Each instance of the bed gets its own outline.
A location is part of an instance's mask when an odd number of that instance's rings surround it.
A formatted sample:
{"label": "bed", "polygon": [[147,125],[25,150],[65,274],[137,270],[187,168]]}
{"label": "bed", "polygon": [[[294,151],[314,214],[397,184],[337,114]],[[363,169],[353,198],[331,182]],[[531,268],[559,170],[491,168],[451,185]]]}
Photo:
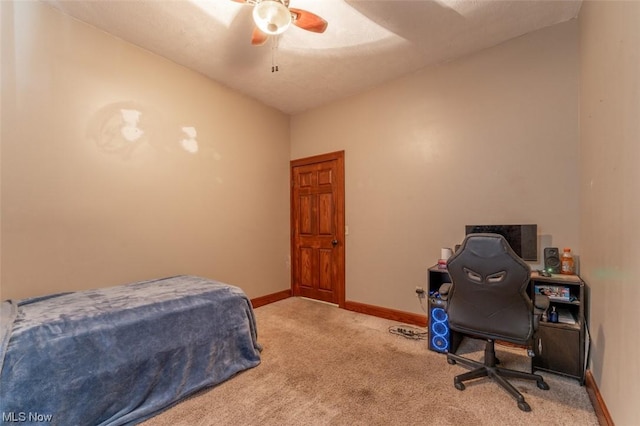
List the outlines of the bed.
{"label": "bed", "polygon": [[40,423],[59,425],[112,425],[135,424],[154,415],[199,390],[221,383],[236,374],[260,364],[260,346],[257,341],[256,323],[251,303],[240,288],[197,276],[178,276],[100,289],[60,294],[1,303],[2,328],[0,332],[0,411],[3,422]]}

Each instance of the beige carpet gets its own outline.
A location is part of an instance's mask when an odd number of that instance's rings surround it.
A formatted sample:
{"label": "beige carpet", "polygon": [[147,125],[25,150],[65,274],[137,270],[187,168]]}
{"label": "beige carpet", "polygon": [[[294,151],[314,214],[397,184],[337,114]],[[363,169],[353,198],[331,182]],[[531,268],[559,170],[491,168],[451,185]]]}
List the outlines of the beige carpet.
{"label": "beige carpet", "polygon": [[[411,340],[388,332],[395,322],[343,310],[333,306],[300,298],[290,298],[256,309],[259,340],[264,347],[261,364],[234,377],[221,385],[204,391],[145,422],[145,426],[178,425],[490,425],[598,425],[597,420],[585,388],[573,379],[542,373],[551,388],[547,391],[538,389],[534,382],[511,380],[524,395],[533,410],[527,413],[518,409],[515,400],[487,378],[468,383],[465,391],[459,391],[453,387],[453,377],[468,370],[460,365],[449,365],[444,355],[429,351],[427,340]],[[503,367],[527,369],[530,361],[523,349],[496,346]],[[463,341],[459,351],[479,359],[482,355],[483,343],[469,339]]]}

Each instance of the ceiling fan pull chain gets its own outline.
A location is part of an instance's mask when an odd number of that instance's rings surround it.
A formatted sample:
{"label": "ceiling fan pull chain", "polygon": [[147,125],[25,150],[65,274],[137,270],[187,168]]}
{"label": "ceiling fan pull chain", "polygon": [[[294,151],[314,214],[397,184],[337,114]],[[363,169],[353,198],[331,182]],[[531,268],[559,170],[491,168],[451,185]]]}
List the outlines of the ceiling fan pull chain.
{"label": "ceiling fan pull chain", "polygon": [[272,36],[272,68],[272,74],[273,72],[277,72],[279,71],[277,63],[277,57],[278,43],[279,37],[277,34],[276,36]]}

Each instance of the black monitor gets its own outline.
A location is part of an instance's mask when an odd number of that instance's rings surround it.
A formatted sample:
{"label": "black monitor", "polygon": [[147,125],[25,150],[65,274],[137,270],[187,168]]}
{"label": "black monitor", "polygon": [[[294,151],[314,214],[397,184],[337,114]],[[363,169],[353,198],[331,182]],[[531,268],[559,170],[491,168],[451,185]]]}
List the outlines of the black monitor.
{"label": "black monitor", "polygon": [[526,224],[524,225],[466,225],[465,230],[466,235],[474,233],[492,233],[502,235],[507,241],[516,254],[526,261],[538,261],[537,248],[537,225],[533,224]]}

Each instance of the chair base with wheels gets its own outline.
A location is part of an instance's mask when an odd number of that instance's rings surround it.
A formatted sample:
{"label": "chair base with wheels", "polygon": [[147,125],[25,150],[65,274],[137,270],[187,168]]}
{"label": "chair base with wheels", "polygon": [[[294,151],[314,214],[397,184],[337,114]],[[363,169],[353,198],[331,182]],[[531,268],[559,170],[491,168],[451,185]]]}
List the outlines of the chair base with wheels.
{"label": "chair base with wheels", "polygon": [[512,378],[530,380],[535,380],[537,387],[544,390],[548,390],[550,388],[541,375],[535,374],[498,367],[499,361],[496,357],[494,341],[489,339],[486,343],[484,354],[484,362],[480,362],[468,359],[452,353],[447,353],[447,362],[452,365],[459,363],[475,369],[466,373],[454,377],[454,386],[459,390],[464,390],[465,386],[463,382],[483,377],[487,377],[493,380],[515,398],[519,409],[526,412],[531,411],[529,404],[525,401],[524,396],[505,378]]}

